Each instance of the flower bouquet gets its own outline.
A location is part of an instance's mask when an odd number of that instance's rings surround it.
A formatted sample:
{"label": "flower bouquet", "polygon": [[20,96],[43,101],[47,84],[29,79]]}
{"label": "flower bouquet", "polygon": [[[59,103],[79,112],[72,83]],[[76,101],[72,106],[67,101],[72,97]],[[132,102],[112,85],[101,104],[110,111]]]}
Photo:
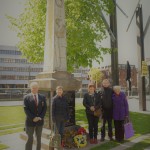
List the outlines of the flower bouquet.
{"label": "flower bouquet", "polygon": [[80,127],[77,132],[77,134],[78,135],[74,136],[74,141],[77,147],[80,148],[85,147],[87,144],[86,131],[83,127]]}

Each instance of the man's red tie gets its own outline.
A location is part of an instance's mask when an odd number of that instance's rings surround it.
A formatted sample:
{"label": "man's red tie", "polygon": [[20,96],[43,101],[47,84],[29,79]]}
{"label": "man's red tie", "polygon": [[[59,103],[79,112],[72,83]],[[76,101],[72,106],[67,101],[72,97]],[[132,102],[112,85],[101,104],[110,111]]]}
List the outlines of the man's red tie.
{"label": "man's red tie", "polygon": [[38,106],[37,99],[36,95],[34,95],[34,101],[35,99],[36,108]]}

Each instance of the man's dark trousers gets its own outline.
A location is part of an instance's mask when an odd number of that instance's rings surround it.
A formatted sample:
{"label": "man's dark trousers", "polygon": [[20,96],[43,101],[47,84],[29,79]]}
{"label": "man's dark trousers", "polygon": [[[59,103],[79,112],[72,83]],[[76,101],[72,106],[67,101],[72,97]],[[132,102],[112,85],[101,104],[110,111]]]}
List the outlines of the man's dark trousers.
{"label": "man's dark trousers", "polygon": [[35,131],[37,140],[37,145],[36,150],[41,150],[41,140],[42,130],[43,126],[38,126],[32,127],[26,126],[26,132],[28,136],[28,138],[27,142],[25,146],[25,150],[32,150],[33,138],[34,131]]}
{"label": "man's dark trousers", "polygon": [[105,136],[105,125],[107,121],[108,124],[108,134],[109,138],[112,138],[112,118],[103,118],[102,121],[101,135],[101,139],[102,137],[104,140]]}

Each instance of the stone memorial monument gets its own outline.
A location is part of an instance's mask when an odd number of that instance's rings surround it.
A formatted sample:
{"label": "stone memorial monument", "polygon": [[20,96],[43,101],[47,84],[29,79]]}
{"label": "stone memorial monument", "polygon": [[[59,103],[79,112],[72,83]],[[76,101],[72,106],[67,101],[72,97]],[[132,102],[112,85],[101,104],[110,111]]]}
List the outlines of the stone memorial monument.
{"label": "stone memorial monument", "polygon": [[45,44],[44,63],[44,72],[62,71],[66,71],[67,70],[66,63],[66,34],[65,19],[64,4],[64,0],[47,0],[47,8],[46,25],[46,29]]}
{"label": "stone memorial monument", "polygon": [[[70,125],[74,125],[75,123],[75,90],[77,90],[80,88],[81,82],[75,79],[73,75],[72,74],[67,72],[66,51],[66,44],[67,46],[66,39],[66,34],[65,19],[64,0],[47,0],[46,24],[45,40],[44,59],[44,65],[43,72],[39,73],[36,77],[36,79],[30,81],[29,83],[33,82],[34,81],[38,82],[40,87],[39,86],[40,90],[50,92],[50,100],[48,101],[49,109],[51,106],[51,98],[54,96],[56,87],[59,85],[63,86],[66,96],[67,97],[70,109],[70,120],[68,124],[68,126]],[[49,126],[51,122],[51,108],[49,111]]]}

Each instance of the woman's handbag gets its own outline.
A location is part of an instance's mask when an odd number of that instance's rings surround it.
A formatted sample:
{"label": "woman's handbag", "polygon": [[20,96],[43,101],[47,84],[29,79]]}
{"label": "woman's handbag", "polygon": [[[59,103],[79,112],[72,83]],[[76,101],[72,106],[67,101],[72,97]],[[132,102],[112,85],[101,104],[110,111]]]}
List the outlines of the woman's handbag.
{"label": "woman's handbag", "polygon": [[50,138],[49,147],[58,148],[62,147],[61,146],[61,136],[58,132],[56,128],[56,127],[55,123],[51,129]]}
{"label": "woman's handbag", "polygon": [[126,119],[125,122],[124,126],[124,130],[125,138],[127,139],[135,135],[134,134],[133,126],[129,119]]}
{"label": "woman's handbag", "polygon": [[101,108],[99,108],[94,111],[94,116],[99,117],[100,117],[102,113]]}

